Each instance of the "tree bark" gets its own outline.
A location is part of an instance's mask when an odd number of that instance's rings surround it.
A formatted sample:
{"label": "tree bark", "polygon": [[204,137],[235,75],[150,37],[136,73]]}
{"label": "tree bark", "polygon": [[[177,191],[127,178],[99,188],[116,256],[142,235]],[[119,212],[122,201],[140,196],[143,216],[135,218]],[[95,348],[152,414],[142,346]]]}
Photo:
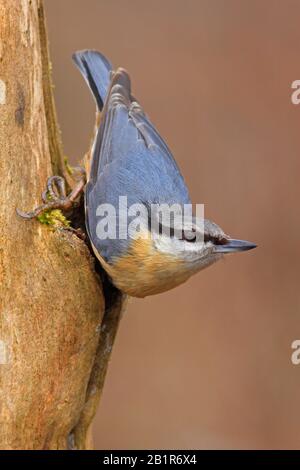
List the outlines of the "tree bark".
{"label": "tree bark", "polygon": [[0,9],[0,267],[0,449],[58,449],[91,447],[87,432],[94,415],[101,391],[113,341],[117,328],[124,300],[118,292],[112,310],[106,309],[104,326],[102,322],[105,309],[105,301],[101,281],[94,268],[94,260],[84,242],[73,234],[64,230],[54,230],[36,221],[23,221],[16,215],[15,208],[30,209],[40,204],[40,195],[50,174],[63,174],[62,153],[53,100],[42,0],[1,0]]}

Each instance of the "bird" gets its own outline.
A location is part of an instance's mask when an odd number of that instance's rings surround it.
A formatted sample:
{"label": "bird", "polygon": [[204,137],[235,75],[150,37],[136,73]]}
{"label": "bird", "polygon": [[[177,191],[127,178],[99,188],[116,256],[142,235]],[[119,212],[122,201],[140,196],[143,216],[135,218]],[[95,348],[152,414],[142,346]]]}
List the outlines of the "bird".
{"label": "bird", "polygon": [[[42,212],[57,209],[67,212],[77,203],[80,196],[84,191],[85,224],[89,242],[95,255],[113,286],[122,293],[141,298],[170,290],[188,280],[191,276],[219,260],[226,254],[250,250],[257,246],[252,242],[231,238],[218,225],[198,214],[193,214],[191,201],[185,181],[169,148],[131,91],[131,78],[124,68],[114,69],[109,60],[100,52],[93,50],[82,50],[74,53],[72,57],[92,93],[96,103],[96,128],[91,149],[85,160],[85,169],[79,168],[81,176],[71,193],[67,196],[65,181],[61,176],[48,177],[46,190],[42,194],[43,203],[30,213],[17,210],[18,215],[26,219],[38,218]],[[68,228],[78,234],[77,229]]]}
{"label": "bird", "polygon": [[[171,229],[168,233],[160,228],[159,233],[151,234],[151,224],[148,217],[155,217],[155,211],[146,211],[139,235],[130,236],[129,230],[123,238],[117,235],[122,224],[119,220],[121,216],[118,201],[126,196],[127,208],[137,203],[147,208],[162,205],[184,207],[191,204],[189,193],[183,177],[173,156],[167,145],[138,102],[132,94],[130,77],[127,71],[121,67],[114,70],[109,60],[99,52],[94,50],[84,50],[73,53],[73,60],[87,83],[95,99],[98,112],[102,115],[96,132],[91,152],[91,158],[85,190],[85,215],[87,232],[95,255],[115,286],[123,292],[134,297],[144,297],[164,292],[181,284],[194,274],[219,260],[226,254],[254,249],[256,245],[250,242],[231,238],[216,224],[207,219],[200,219],[195,216],[188,218],[187,226],[183,226],[178,230],[183,234],[187,232],[188,236],[175,236],[175,223],[170,222]],[[99,207],[110,205],[117,209],[108,220],[115,223],[114,237],[99,237],[98,222]]]}

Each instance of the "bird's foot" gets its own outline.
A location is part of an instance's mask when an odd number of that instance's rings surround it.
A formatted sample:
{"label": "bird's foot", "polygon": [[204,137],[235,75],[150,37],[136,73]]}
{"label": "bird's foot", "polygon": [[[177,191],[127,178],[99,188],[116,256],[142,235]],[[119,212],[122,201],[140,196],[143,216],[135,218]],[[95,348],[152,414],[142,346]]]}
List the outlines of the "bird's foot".
{"label": "bird's foot", "polygon": [[74,228],[70,226],[64,226],[63,229],[64,231],[68,231],[74,234],[79,238],[84,241],[88,240],[87,239],[86,233],[80,228]]}
{"label": "bird's foot", "polygon": [[32,211],[28,212],[24,212],[18,209],[16,210],[19,216],[25,219],[29,219],[37,218],[47,212],[55,210],[60,210],[66,213],[78,205],[78,200],[83,191],[86,182],[85,173],[82,172],[81,178],[76,183],[76,184],[68,196],[66,192],[66,188],[65,179],[59,176],[52,176],[48,178],[46,188],[41,195],[43,203]]}

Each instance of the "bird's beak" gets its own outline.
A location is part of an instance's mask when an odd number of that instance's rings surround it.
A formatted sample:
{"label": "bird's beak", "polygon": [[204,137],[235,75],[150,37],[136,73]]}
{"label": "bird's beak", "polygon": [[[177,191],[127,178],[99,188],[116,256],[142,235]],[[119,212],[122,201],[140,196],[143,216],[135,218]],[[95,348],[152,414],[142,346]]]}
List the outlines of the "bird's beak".
{"label": "bird's beak", "polygon": [[215,252],[220,253],[230,253],[244,251],[250,250],[254,248],[256,248],[257,245],[251,242],[242,240],[233,239],[229,239],[227,243],[218,245],[215,245]]}

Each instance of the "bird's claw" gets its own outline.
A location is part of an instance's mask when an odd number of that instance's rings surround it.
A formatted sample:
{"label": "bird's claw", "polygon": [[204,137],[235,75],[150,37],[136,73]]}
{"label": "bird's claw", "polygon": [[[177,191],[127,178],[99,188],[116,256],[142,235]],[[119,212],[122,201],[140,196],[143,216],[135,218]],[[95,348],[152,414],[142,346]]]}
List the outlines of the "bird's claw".
{"label": "bird's claw", "polygon": [[86,235],[82,229],[80,228],[74,229],[76,228],[70,227],[63,227],[64,232],[65,231],[68,231],[75,234],[77,237],[84,241],[86,241]]}
{"label": "bird's claw", "polygon": [[50,176],[47,181],[46,188],[43,192],[41,196],[43,204],[39,206],[32,211],[28,212],[23,212],[17,208],[16,211],[19,216],[27,220],[35,218],[46,211],[51,210],[59,209],[63,211],[68,211],[77,205],[77,199],[83,191],[85,184],[85,178],[81,178],[76,185],[69,195],[67,197],[66,191],[66,187],[64,178],[57,176]]}
{"label": "bird's claw", "polygon": [[43,194],[47,193],[46,194],[46,199],[48,196],[48,200],[54,201],[61,202],[67,199],[65,180],[64,178],[55,175],[48,178],[47,183],[47,188],[44,192]]}

